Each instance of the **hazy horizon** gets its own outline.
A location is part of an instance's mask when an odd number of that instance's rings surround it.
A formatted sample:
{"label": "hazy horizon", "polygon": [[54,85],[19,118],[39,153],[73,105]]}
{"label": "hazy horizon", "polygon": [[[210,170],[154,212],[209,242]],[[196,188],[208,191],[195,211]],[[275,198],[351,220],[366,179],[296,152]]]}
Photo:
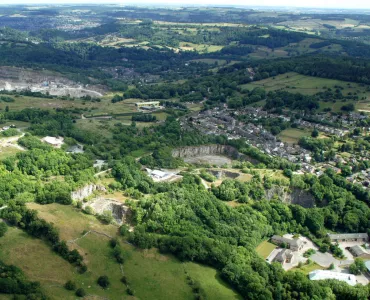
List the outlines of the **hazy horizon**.
{"label": "hazy horizon", "polygon": [[0,0],[0,4],[6,5],[13,4],[42,4],[46,5],[61,4],[110,4],[133,5],[164,5],[173,6],[180,5],[178,6],[195,5],[200,6],[204,5],[213,6],[211,5],[240,6],[273,7],[285,7],[308,8],[320,8],[343,9],[370,9],[370,1],[356,0],[351,1],[343,0],[328,0],[324,1],[320,0],[313,0],[305,2],[299,2],[292,0],[266,0],[262,2],[257,0],[199,0],[174,0],[170,1],[156,0],[140,0],[134,1],[112,0],[55,0],[51,4],[49,0]]}

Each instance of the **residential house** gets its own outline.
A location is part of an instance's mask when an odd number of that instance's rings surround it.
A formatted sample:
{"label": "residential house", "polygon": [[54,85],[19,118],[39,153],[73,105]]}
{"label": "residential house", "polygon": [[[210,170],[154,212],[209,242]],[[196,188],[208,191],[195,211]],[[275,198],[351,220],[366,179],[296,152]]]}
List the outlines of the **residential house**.
{"label": "residential house", "polygon": [[304,243],[300,238],[296,239],[283,237],[282,236],[274,235],[271,239],[272,242],[280,246],[284,244],[291,250],[293,251],[297,251],[302,249],[304,245]]}

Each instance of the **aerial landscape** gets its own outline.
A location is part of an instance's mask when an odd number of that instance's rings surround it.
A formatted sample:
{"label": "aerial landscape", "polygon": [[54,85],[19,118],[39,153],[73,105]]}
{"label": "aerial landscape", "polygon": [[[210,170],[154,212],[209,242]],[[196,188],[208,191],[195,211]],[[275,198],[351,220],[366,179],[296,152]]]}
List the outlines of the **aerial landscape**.
{"label": "aerial landscape", "polygon": [[370,7],[299,7],[280,5],[258,7],[239,2],[177,4],[147,0],[148,4],[93,3],[35,1],[0,5],[0,300],[36,300],[59,299],[118,300],[122,299],[163,300],[295,299],[370,300]]}

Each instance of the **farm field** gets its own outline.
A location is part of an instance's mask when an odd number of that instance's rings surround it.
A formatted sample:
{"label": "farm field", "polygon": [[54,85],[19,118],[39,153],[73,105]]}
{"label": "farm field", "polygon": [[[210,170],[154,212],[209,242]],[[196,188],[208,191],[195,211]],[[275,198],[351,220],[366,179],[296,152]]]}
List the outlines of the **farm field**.
{"label": "farm field", "polygon": [[338,29],[349,28],[354,28],[358,26],[360,22],[357,20],[346,18],[342,20],[328,20],[314,19],[298,20],[282,22],[277,24],[277,27],[282,26],[288,29],[297,31],[301,31],[314,34],[316,30],[317,31],[328,30],[324,26],[324,24],[333,26]]}
{"label": "farm field", "polygon": [[276,248],[276,245],[273,244],[267,241],[264,241],[258,245],[256,249],[256,251],[259,255],[265,259],[269,256],[272,251]]}
{"label": "farm field", "polygon": [[346,96],[349,92],[353,93],[357,93],[360,97],[365,96],[370,97],[370,94],[367,87],[359,84],[337,80],[309,76],[303,75],[293,72],[283,74],[254,82],[242,85],[240,86],[249,90],[257,87],[261,87],[269,91],[284,90],[288,91],[292,93],[297,92],[307,95],[312,95],[326,90],[326,88],[330,88],[334,89],[336,85],[344,88],[342,92]]}
{"label": "farm field", "polygon": [[253,59],[263,59],[287,57],[288,55],[287,51],[281,48],[275,49],[274,52],[271,48],[260,46],[256,48],[254,52],[251,53],[247,56]]}
{"label": "farm field", "polygon": [[[293,72],[283,74],[254,82],[242,85],[239,87],[250,90],[258,87],[263,88],[267,91],[272,91],[283,90],[292,93],[300,93],[306,95],[313,95],[320,92],[323,92],[330,88],[330,89],[335,90],[337,85],[343,87],[342,94],[346,97],[349,93],[358,95],[360,99],[365,97],[365,100],[360,100],[355,102],[355,108],[359,110],[370,111],[370,87],[362,84],[330,79],[303,75]],[[351,101],[338,100],[334,102],[330,101],[320,101],[320,107],[319,111],[322,111],[326,108],[330,108],[332,112],[337,112],[341,111],[341,107]],[[262,106],[264,102],[251,104],[250,106]]]}
{"label": "farm field", "polygon": [[219,51],[225,46],[213,45],[201,44],[197,44],[186,42],[180,42],[180,44],[179,48],[182,50],[191,51],[195,50],[199,52],[200,53],[207,53]]}
{"label": "farm field", "polygon": [[297,144],[300,138],[304,136],[310,135],[310,131],[309,130],[305,130],[293,128],[289,128],[282,131],[278,136],[279,139],[283,142],[285,142],[291,144]]}
{"label": "farm field", "polygon": [[98,105],[97,103],[85,102],[79,99],[73,100],[63,100],[60,98],[52,98],[54,99],[43,98],[24,96],[15,97],[9,94],[10,97],[14,98],[15,102],[0,103],[0,109],[5,110],[5,107],[8,106],[10,110],[21,110],[27,108],[36,108],[49,110],[53,110],[59,108],[77,108],[90,110],[92,109],[96,109]]}

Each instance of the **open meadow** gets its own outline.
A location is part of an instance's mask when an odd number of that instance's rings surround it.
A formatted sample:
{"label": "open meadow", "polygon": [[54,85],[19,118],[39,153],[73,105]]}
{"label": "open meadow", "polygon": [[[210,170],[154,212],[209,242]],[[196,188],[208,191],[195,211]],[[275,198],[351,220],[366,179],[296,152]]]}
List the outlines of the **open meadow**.
{"label": "open meadow", "polygon": [[299,139],[302,137],[307,136],[311,134],[311,131],[307,130],[300,129],[294,128],[290,128],[283,130],[277,137],[283,142],[291,144],[298,144]]}
{"label": "open meadow", "polygon": [[270,254],[277,246],[267,241],[263,241],[257,246],[256,251],[259,255],[265,259],[270,255]]}
{"label": "open meadow", "polygon": [[[291,93],[300,93],[304,95],[312,95],[329,90],[329,89],[334,90],[341,86],[341,91],[344,96],[353,95],[357,95],[360,100],[354,102],[356,109],[370,111],[370,87],[366,85],[338,80],[303,75],[293,72],[289,72],[287,73],[283,74],[239,86],[243,89],[253,90],[255,88],[263,88],[267,91],[281,91],[279,90],[287,91]],[[320,111],[330,107],[333,112],[338,112],[344,104],[348,103],[349,101],[336,100],[338,101],[320,101]]]}
{"label": "open meadow", "polygon": [[[64,299],[75,299],[73,292],[67,291],[63,286],[67,280],[73,280],[78,287],[84,288],[90,298],[94,297],[114,299],[189,299],[193,297],[191,288],[188,284],[185,271],[193,279],[200,282],[200,285],[208,299],[213,299],[213,295],[220,295],[220,299],[239,299],[238,295],[225,284],[214,269],[194,263],[183,263],[171,255],[164,255],[160,253],[156,249],[144,250],[137,249],[117,236],[118,227],[113,225],[104,225],[93,216],[84,214],[79,210],[71,206],[63,206],[58,204],[40,205],[30,202],[27,207],[37,210],[40,217],[54,224],[60,232],[61,238],[67,241],[70,248],[75,248],[83,255],[88,271],[84,274],[79,274],[75,268],[51,250],[49,246],[41,240],[33,238],[20,229],[11,226],[5,236],[0,239],[0,260],[13,264],[21,268],[30,280],[39,281],[46,294],[52,299],[55,294]],[[115,261],[109,243],[110,238],[102,234],[118,237],[123,249],[124,262],[122,267]],[[109,288],[104,290],[96,284],[97,277],[107,274],[111,283]],[[126,293],[126,286],[119,280],[124,274],[127,278],[131,287],[135,292],[135,297],[129,297]],[[84,235],[91,230],[96,231]]]}

